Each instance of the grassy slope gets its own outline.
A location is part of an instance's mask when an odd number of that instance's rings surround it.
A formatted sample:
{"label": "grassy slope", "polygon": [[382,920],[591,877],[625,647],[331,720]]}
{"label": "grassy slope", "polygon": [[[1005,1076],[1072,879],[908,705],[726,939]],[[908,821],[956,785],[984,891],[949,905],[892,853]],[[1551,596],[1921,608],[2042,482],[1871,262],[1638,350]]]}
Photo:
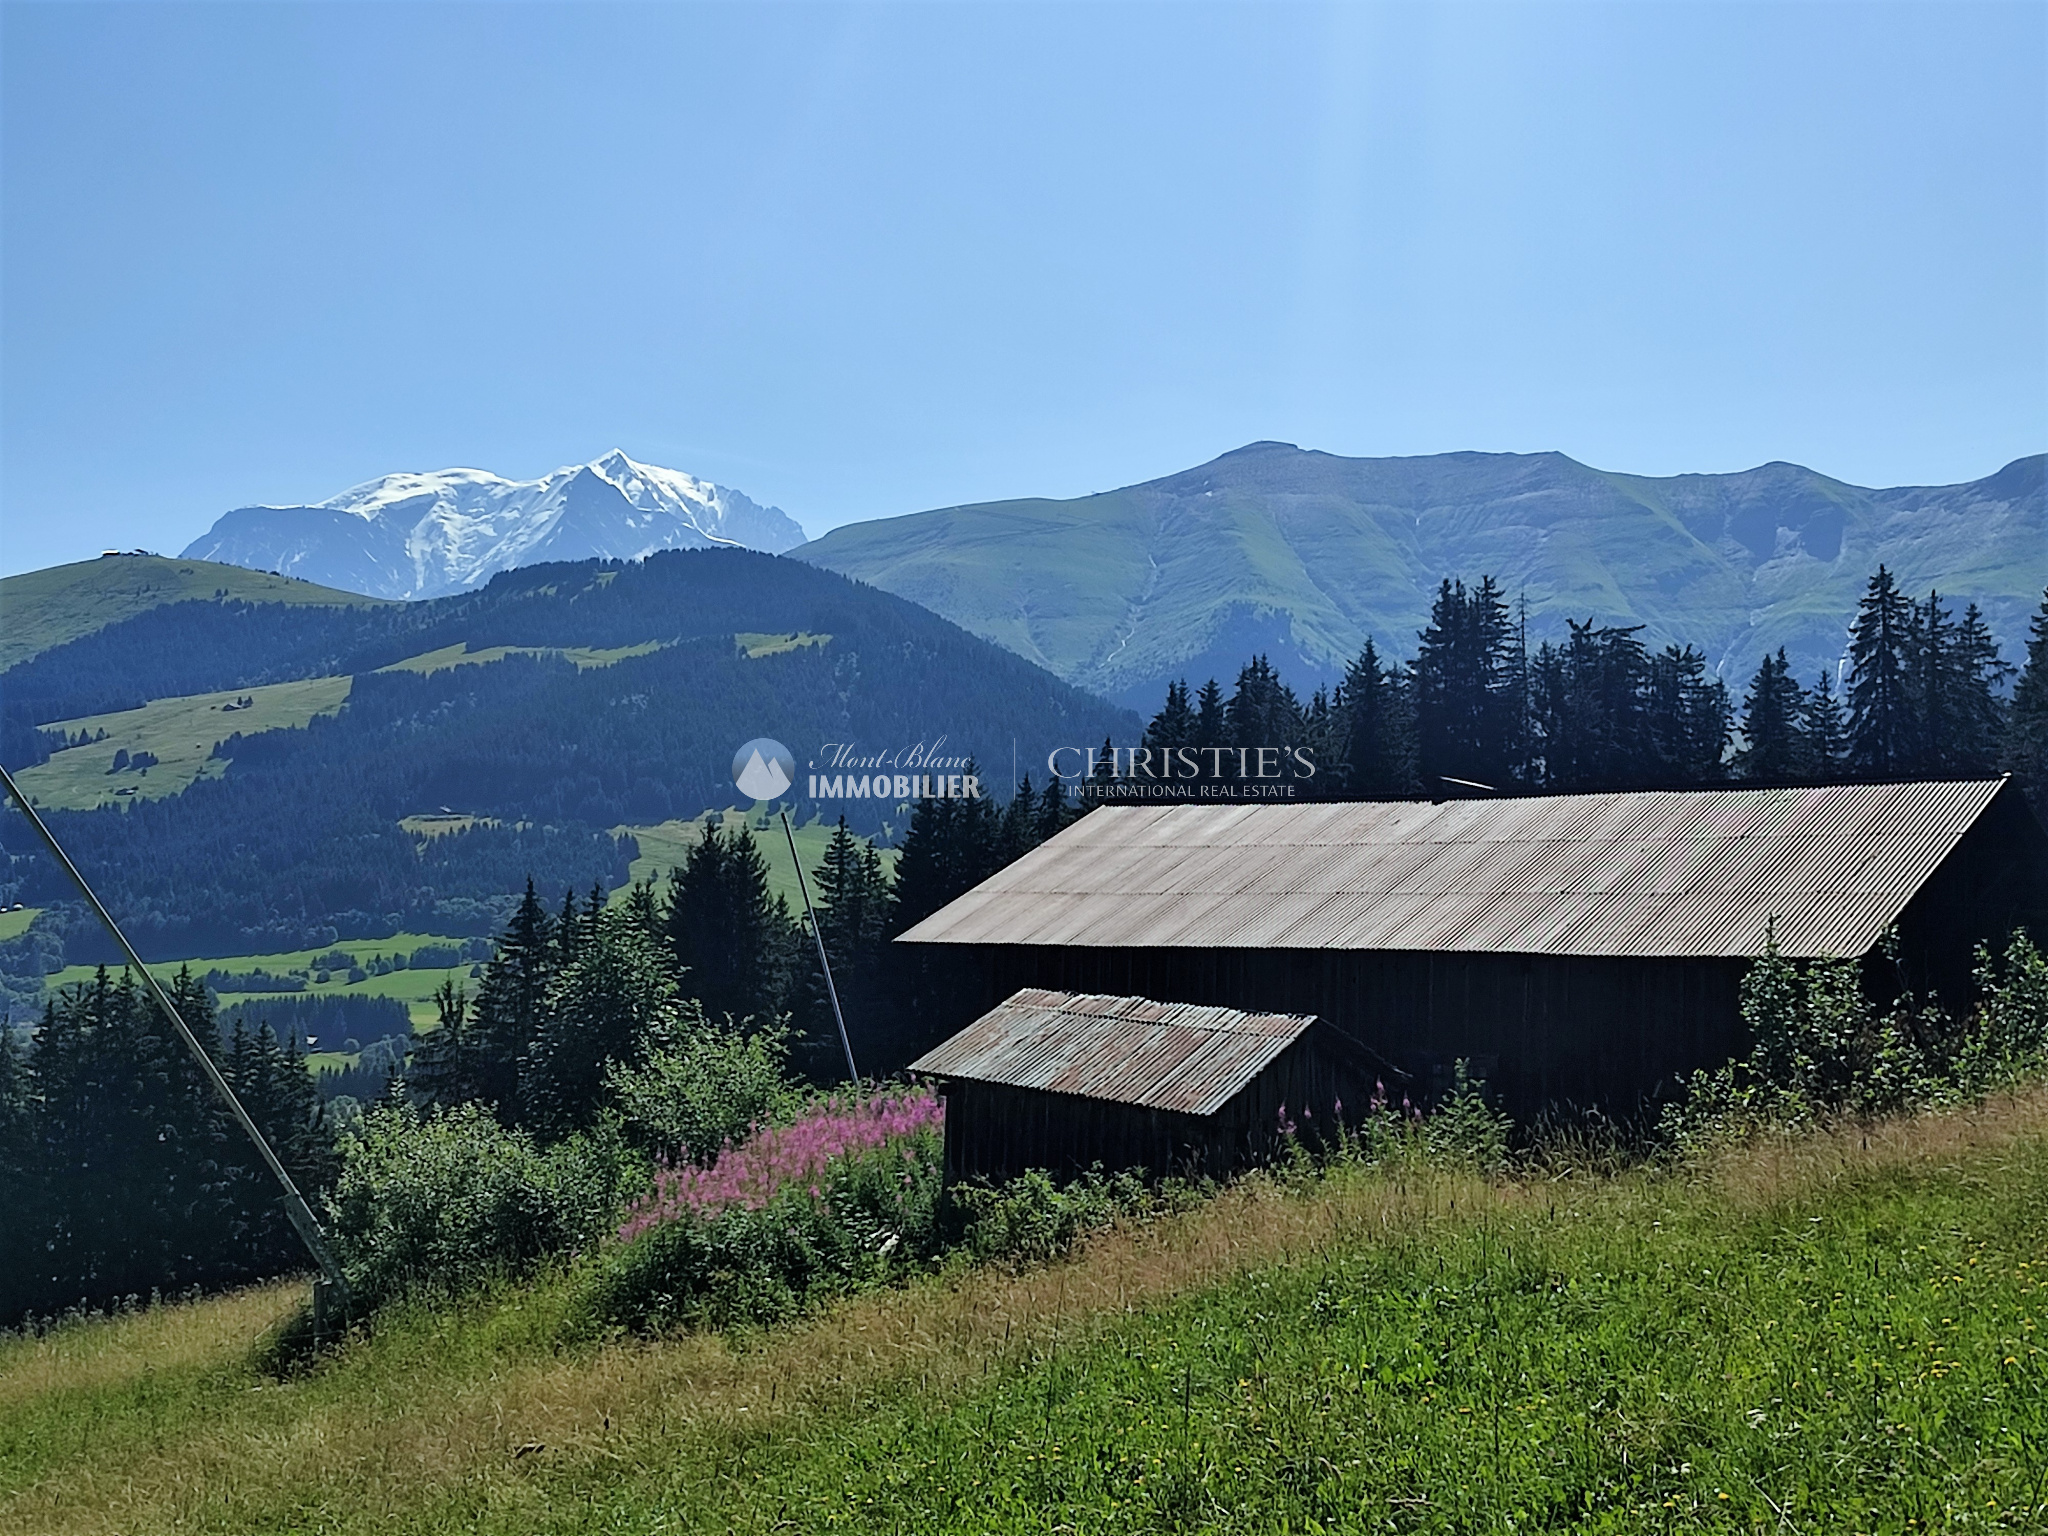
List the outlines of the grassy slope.
{"label": "grassy slope", "polygon": [[384,601],[267,573],[211,562],[148,556],[121,556],[74,563],[0,579],[0,672],[50,648],[166,603],[219,597],[250,602],[277,602],[328,606],[358,604],[384,606]]}
{"label": "grassy slope", "polygon": [[[343,950],[363,962],[376,955],[408,954],[424,944],[460,944],[463,940],[424,934],[403,933],[381,940],[347,939],[319,949],[154,963],[150,969],[166,981],[187,964],[199,975],[211,970],[245,974],[260,970],[276,975],[307,969],[316,956]],[[352,984],[345,981],[346,971],[334,973],[329,984],[310,982],[302,992],[290,994],[232,993],[221,995],[222,1005],[280,995],[315,997],[327,995],[388,996],[406,1002],[416,1027],[434,1023],[438,1015],[429,999],[444,980],[453,979],[460,985],[470,986],[468,963],[455,967],[396,970]],[[50,990],[91,980],[96,967],[73,964],[45,979]]]}
{"label": "grassy slope", "polygon": [[[1842,629],[1869,574],[1881,558],[1917,593],[1934,583],[1958,600],[1981,598],[2011,649],[2048,575],[2037,474],[2031,492],[2015,477],[1922,492],[1866,491],[1787,464],[1737,474],[1656,479],[1601,473],[1558,455],[1447,455],[1411,460],[1350,460],[1259,444],[1178,476],[1070,501],[1021,500],[939,510],[839,527],[800,551],[800,557],[905,596],[1082,684],[1115,697],[1143,682],[1156,689],[1250,611],[1266,611],[1310,664],[1341,667],[1368,634],[1407,657],[1440,577],[1494,575],[1511,595],[1527,592],[1537,635],[1562,632],[1562,616],[1646,624],[1645,640],[1696,643],[1740,683],[1767,646],[1789,645],[1804,677],[1840,650]],[[1227,645],[1284,648],[1284,642],[1238,634]]]}
{"label": "grassy slope", "polygon": [[[316,716],[340,710],[352,689],[351,677],[322,677],[223,692],[155,699],[141,708],[54,722],[44,729],[72,734],[106,732],[105,739],[54,753],[46,763],[18,771],[16,779],[40,807],[73,810],[176,795],[198,780],[227,773],[230,763],[211,756],[215,744],[231,735],[304,727]],[[600,668],[659,649],[662,642],[604,649],[577,647],[558,649],[504,646],[470,650],[461,643],[406,659],[379,670],[430,673],[460,666],[489,664],[514,654],[562,656],[581,670]],[[147,770],[110,771],[117,750],[155,752],[160,764]],[[441,826],[412,828],[426,834],[455,829]],[[254,701],[249,709],[227,709],[246,697]]]}
{"label": "grassy slope", "polygon": [[[614,902],[624,899],[633,885],[653,877],[665,885],[670,871],[680,866],[701,835],[702,819],[691,821],[671,820],[660,824],[614,828],[615,832],[636,837],[641,854],[630,864],[630,882],[611,893]],[[796,872],[779,822],[765,829],[754,828],[754,837],[767,864],[770,894],[783,896],[793,914],[802,915],[803,904]],[[807,880],[821,863],[834,827],[821,821],[797,826],[793,832]],[[729,830],[748,823],[747,813],[729,807],[721,813],[723,825]],[[885,869],[893,870],[899,850],[891,848],[881,850]],[[814,885],[811,894],[814,901],[818,895]]]}
{"label": "grassy slope", "polygon": [[19,910],[0,911],[0,942],[15,938],[27,931],[44,909],[25,906]]}
{"label": "grassy slope", "polygon": [[[352,687],[351,677],[324,677],[223,692],[158,699],[138,709],[57,722],[45,727],[52,731],[93,734],[105,729],[105,739],[54,753],[47,762],[18,771],[16,780],[38,805],[55,809],[90,809],[101,804],[161,798],[179,793],[201,778],[220,776],[230,764],[211,755],[216,744],[234,734],[304,727],[316,716],[340,710]],[[110,771],[117,750],[153,752],[161,761],[147,770]],[[245,698],[253,699],[253,708],[225,709]]]}
{"label": "grassy slope", "polygon": [[1075,1262],[1024,1274],[968,1273],[840,1306],[808,1324],[743,1341],[561,1342],[562,1282],[399,1317],[313,1374],[279,1384],[250,1368],[250,1340],[301,1301],[302,1286],[265,1289],[0,1345],[0,1525],[25,1531],[588,1532],[638,1531],[1995,1530],[2036,1529],[2047,1476],[2048,1101],[2038,1094],[1964,1114],[1757,1151],[1697,1179],[1567,1177],[1499,1187],[1440,1173],[1348,1171],[1290,1189],[1255,1182],[1185,1217],[1094,1241]]}

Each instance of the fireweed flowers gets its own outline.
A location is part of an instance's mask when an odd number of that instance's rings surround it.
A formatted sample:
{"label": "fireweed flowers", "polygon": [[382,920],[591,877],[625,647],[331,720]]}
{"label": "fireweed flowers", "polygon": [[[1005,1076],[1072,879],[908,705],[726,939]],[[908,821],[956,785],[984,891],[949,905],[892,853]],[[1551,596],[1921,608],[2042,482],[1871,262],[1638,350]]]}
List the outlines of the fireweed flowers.
{"label": "fireweed flowers", "polygon": [[831,1096],[788,1127],[756,1127],[737,1145],[728,1142],[709,1167],[662,1165],[656,1169],[654,1191],[631,1206],[617,1236],[627,1242],[660,1225],[686,1217],[703,1217],[734,1208],[760,1211],[780,1192],[792,1186],[822,1200],[827,1172],[838,1161],[900,1142],[906,1163],[916,1155],[911,1140],[923,1132],[943,1130],[944,1104],[929,1089],[914,1088],[857,1102]]}

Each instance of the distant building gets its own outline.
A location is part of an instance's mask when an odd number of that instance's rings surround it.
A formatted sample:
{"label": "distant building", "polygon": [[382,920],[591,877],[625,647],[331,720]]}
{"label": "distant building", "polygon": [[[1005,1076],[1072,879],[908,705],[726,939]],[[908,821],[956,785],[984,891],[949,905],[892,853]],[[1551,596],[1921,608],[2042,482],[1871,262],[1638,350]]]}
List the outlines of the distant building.
{"label": "distant building", "polygon": [[1336,1124],[1347,1100],[1355,1119],[1371,1101],[1377,1073],[1370,1052],[1315,1018],[1149,1000],[1022,989],[913,1064],[911,1071],[939,1077],[947,1101],[945,1155],[946,1179],[1001,1179],[1035,1167],[1070,1173],[1090,1169],[1227,1174],[1264,1159],[1287,1132],[1312,1140]]}
{"label": "distant building", "polygon": [[1683,1075],[1746,1050],[1737,1006],[1739,981],[1771,930],[1790,957],[1871,956],[1896,924],[1899,970],[1883,974],[1960,1006],[1967,996],[1972,948],[2024,924],[2048,938],[2048,838],[2015,784],[1989,780],[1403,802],[1100,808],[901,936],[947,983],[941,1028],[956,1029],[1024,987],[1318,1017],[1398,1070],[1400,1088],[1426,1099],[1448,1085],[1453,1061],[1464,1057],[1520,1111],[1553,1102],[1625,1111],[1672,1091]]}

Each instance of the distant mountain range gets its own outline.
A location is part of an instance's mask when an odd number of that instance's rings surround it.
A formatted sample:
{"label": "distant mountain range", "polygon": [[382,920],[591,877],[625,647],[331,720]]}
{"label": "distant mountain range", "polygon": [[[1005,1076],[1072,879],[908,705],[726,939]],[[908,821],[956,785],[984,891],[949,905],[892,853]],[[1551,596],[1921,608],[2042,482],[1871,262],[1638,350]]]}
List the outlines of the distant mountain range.
{"label": "distant mountain range", "polygon": [[1841,657],[1845,628],[1865,581],[1881,560],[1917,595],[1937,586],[1958,608],[1974,599],[2013,656],[2048,577],[2043,455],[2020,459],[1986,479],[1948,487],[1858,488],[1786,462],[1732,474],[1651,478],[1600,471],[1558,454],[1459,454],[1383,459],[1348,458],[1262,441],[1175,476],[1073,500],[1026,499],[956,507],[839,527],[794,555],[908,598],[1088,689],[1145,711],[1155,710],[1170,678],[1230,680],[1249,654],[1265,651],[1298,688],[1336,677],[1369,635],[1394,656],[1409,657],[1440,578],[1494,576],[1513,599],[1527,595],[1532,640],[1562,633],[1566,617],[1643,626],[1646,641],[1696,644],[1738,689],[1766,651],[1786,646],[1803,681]]}
{"label": "distant mountain range", "polygon": [[474,468],[386,475],[313,505],[244,507],[225,513],[183,556],[273,572],[376,597],[406,599],[433,597],[475,588],[500,571],[550,561],[637,559],[661,550],[738,546],[777,554],[804,542],[800,525],[777,508],[759,506],[742,493],[672,470],[638,463],[616,450],[586,465],[564,467],[536,481],[514,481]]}

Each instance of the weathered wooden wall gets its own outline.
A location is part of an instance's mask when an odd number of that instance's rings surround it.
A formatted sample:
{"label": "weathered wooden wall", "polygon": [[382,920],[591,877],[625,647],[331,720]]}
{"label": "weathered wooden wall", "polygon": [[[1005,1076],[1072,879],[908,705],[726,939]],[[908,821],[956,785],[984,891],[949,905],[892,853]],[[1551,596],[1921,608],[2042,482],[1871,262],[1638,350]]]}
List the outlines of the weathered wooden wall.
{"label": "weathered wooden wall", "polygon": [[1287,1127],[1309,1143],[1321,1142],[1337,1127],[1339,1110],[1355,1121],[1368,1107],[1375,1085],[1375,1069],[1349,1043],[1315,1027],[1295,1042],[1215,1114],[1203,1117],[1061,1093],[962,1080],[946,1083],[946,1173],[948,1180],[1005,1178],[1035,1167],[1071,1175],[1097,1165],[1110,1172],[1141,1169],[1154,1176],[1193,1173],[1222,1176],[1269,1159]]}

